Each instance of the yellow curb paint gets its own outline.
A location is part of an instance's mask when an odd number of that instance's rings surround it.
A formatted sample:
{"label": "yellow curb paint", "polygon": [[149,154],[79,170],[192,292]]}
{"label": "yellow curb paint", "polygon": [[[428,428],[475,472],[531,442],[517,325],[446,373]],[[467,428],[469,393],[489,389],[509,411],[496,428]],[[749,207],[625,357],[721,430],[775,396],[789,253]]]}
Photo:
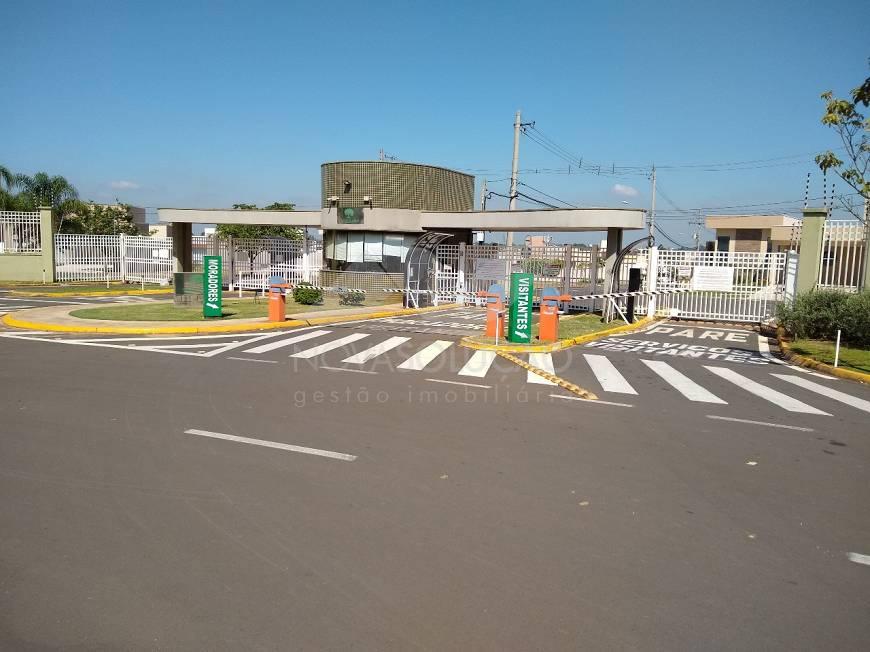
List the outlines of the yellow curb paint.
{"label": "yellow curb paint", "polygon": [[477,350],[513,353],[537,353],[552,352],[566,349],[579,344],[620,333],[633,331],[652,323],[655,319],[647,317],[633,324],[628,324],[563,340],[550,344],[523,346],[485,344],[472,341],[474,336],[467,336],[460,341],[461,346]]}
{"label": "yellow curb paint", "polygon": [[396,316],[402,316],[440,310],[455,309],[454,305],[448,305],[398,311],[382,311],[370,313],[315,318],[304,320],[294,319],[281,322],[261,322],[235,325],[229,324],[194,326],[144,326],[140,327],[118,326],[92,326],[57,324],[46,322],[35,322],[16,318],[14,312],[3,316],[2,321],[6,325],[21,329],[71,333],[124,334],[156,335],[173,334],[237,333],[278,329],[286,329],[304,326],[367,320]]}
{"label": "yellow curb paint", "polygon": [[777,335],[777,339],[781,350],[786,359],[802,367],[809,368],[841,378],[852,380],[864,383],[870,383],[870,374],[832,366],[814,359],[800,355],[792,351],[788,342]]}
{"label": "yellow curb paint", "polygon": [[88,297],[111,296],[136,296],[149,295],[172,294],[172,290],[168,289],[158,290],[159,289],[145,290],[114,290],[100,291],[78,292],[69,291],[57,292],[25,292],[11,289],[10,293],[18,296],[31,297]]}
{"label": "yellow curb paint", "polygon": [[496,351],[498,355],[514,363],[523,368],[552,382],[558,386],[571,392],[585,399],[592,400],[598,400],[598,397],[593,393],[584,389],[577,385],[539,368],[528,363],[505,351]]}

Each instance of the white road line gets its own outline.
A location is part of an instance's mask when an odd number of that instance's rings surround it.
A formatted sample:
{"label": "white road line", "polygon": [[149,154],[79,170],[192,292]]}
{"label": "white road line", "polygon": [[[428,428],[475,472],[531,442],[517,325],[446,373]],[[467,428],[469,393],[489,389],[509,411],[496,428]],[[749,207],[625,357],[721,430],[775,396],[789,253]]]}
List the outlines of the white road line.
{"label": "white road line", "polygon": [[813,428],[802,427],[776,423],[758,421],[715,415],[705,415],[710,419],[734,422],[771,427],[794,430],[808,432],[814,432]]}
{"label": "white road line", "polygon": [[318,337],[330,333],[330,330],[315,330],[291,337],[271,342],[252,348],[244,350],[244,353],[258,354],[267,352],[299,342]]}
{"label": "white road line", "polygon": [[457,374],[462,376],[485,377],[497,354],[493,351],[485,351],[481,350],[475,352]]}
{"label": "white road line", "polygon": [[265,363],[270,363],[277,364],[279,361],[272,360],[268,360],[249,358],[236,357],[228,356],[227,359],[232,360]]}
{"label": "white road line", "polygon": [[355,333],[338,339],[294,354],[290,357],[305,359],[313,358],[327,352],[359,340],[370,336],[366,333]]}
{"label": "white road line", "polygon": [[770,373],[775,377],[803,388],[851,406],[866,412],[870,412],[870,401],[864,400],[834,389],[808,380],[804,378],[783,374]]}
{"label": "white road line", "polygon": [[490,385],[486,385],[469,383],[454,381],[430,378],[426,378],[425,381],[447,384],[463,386],[477,388],[487,389],[491,389],[493,387]]}
{"label": "white road line", "polygon": [[[554,367],[551,353],[530,353],[528,362],[531,366],[536,367],[550,374],[555,375]],[[532,384],[557,385],[552,381],[547,379],[529,370],[527,372],[527,382]]]}
{"label": "white road line", "polygon": [[[282,333],[271,333],[267,336],[257,333],[225,333],[227,334],[207,335],[165,336],[114,337],[86,338],[66,338],[78,342],[123,342],[127,341],[134,342],[183,341],[195,341],[208,339],[247,338],[263,339],[265,337],[273,337]],[[248,343],[251,339],[247,339],[244,343]]]}
{"label": "white road line", "polygon": [[11,311],[15,311],[33,308],[37,307],[36,306],[26,305],[16,305],[14,306],[3,306],[3,308],[8,308],[10,312]]}
{"label": "white road line", "polygon": [[691,401],[720,404],[728,404],[726,402],[693,381],[682,373],[663,361],[640,360],[643,363],[684,396]]}
{"label": "white road line", "polygon": [[386,352],[391,350],[397,347],[411,339],[410,337],[394,336],[361,352],[355,354],[341,361],[347,364],[363,364]]}
{"label": "white road line", "polygon": [[26,298],[19,298],[4,296],[0,299],[4,302],[9,301],[14,301],[28,303],[44,303],[64,305],[88,305],[87,303],[79,301],[68,301],[60,299],[48,299]]}
{"label": "white road line", "polygon": [[551,394],[550,397],[568,400],[592,403],[597,404],[633,408],[632,404],[589,399],[575,396],[556,394]]}
{"label": "white road line", "polygon": [[820,410],[763,385],[735,372],[731,369],[704,365],[705,368],[720,377],[753,394],[770,402],[788,411],[793,412],[831,416],[829,413]]}
{"label": "white road line", "polygon": [[222,433],[193,429],[184,430],[185,433],[200,436],[237,442],[307,454],[346,461],[353,461],[357,459],[357,456],[325,450],[303,447],[275,442],[231,435]]}
{"label": "white road line", "polygon": [[588,354],[583,355],[604,391],[615,393],[619,393],[637,395],[637,393],[611,362],[608,358],[602,355]]}
{"label": "white road line", "polygon": [[852,562],[864,565],[870,565],[870,555],[866,555],[854,552],[850,552],[846,554],[848,558]]}
{"label": "white road line", "polygon": [[323,365],[325,366],[319,366],[318,369],[324,369],[329,371],[348,372],[361,374],[378,375],[378,372],[358,369],[346,368],[333,367]]}
{"label": "white road line", "polygon": [[[187,344],[147,345],[141,348],[168,350],[175,349],[197,349],[221,347],[227,346],[225,343],[211,343],[199,342],[201,343]],[[129,348],[137,348],[138,345],[130,343]]]}
{"label": "white road line", "polygon": [[437,340],[416,353],[398,366],[399,369],[418,371],[422,370],[438,356],[452,345],[452,341]]}

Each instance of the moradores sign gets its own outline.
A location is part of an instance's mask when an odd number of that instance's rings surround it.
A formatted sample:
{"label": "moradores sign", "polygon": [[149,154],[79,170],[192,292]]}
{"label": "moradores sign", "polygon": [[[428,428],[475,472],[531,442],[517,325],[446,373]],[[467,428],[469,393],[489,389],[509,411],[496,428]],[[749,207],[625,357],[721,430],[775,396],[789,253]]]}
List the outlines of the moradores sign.
{"label": "moradores sign", "polygon": [[212,317],[222,317],[222,260],[220,256],[204,256],[204,267],[203,290],[204,294],[203,305],[203,316],[207,318]]}
{"label": "moradores sign", "polygon": [[533,294],[533,275],[529,273],[511,273],[510,309],[507,339],[515,343],[531,343],[532,310]]}

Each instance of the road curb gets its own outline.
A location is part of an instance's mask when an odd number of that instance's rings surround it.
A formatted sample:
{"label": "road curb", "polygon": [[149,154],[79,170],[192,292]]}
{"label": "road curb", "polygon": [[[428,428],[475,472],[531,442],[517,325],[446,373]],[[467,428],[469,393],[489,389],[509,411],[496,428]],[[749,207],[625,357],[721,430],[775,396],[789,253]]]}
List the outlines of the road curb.
{"label": "road curb", "polygon": [[56,297],[60,298],[71,297],[88,297],[111,296],[132,296],[155,295],[172,295],[172,289],[162,289],[138,290],[132,289],[130,290],[112,290],[100,291],[78,292],[33,292],[14,290],[10,290],[9,294],[25,297],[40,297],[49,298]]}
{"label": "road curb", "polygon": [[778,330],[776,336],[777,341],[784,358],[789,361],[799,366],[808,368],[841,378],[847,379],[863,383],[870,384],[870,374],[855,371],[832,366],[814,359],[796,353],[791,350],[790,343],[782,337],[782,333]]}
{"label": "road curb", "polygon": [[497,351],[498,355],[514,363],[523,368],[552,382],[558,386],[571,392],[587,400],[597,400],[598,397],[593,393],[588,391],[577,385],[528,363],[505,351]]}
{"label": "road curb", "polygon": [[473,336],[467,336],[459,341],[461,346],[477,350],[512,353],[542,353],[558,351],[601,338],[620,333],[629,332],[639,329],[654,322],[655,318],[646,317],[633,324],[626,324],[616,327],[583,335],[549,344],[533,345],[524,346],[484,344],[472,341]]}
{"label": "road curb", "polygon": [[314,318],[302,320],[296,319],[279,322],[261,322],[235,325],[231,324],[223,324],[211,326],[156,326],[152,327],[98,326],[55,324],[48,322],[38,322],[15,318],[15,312],[3,316],[2,321],[5,325],[21,329],[70,333],[161,335],[178,334],[238,333],[282,329],[290,329],[305,326],[320,325],[353,321],[360,321],[390,317],[396,317],[442,310],[455,309],[455,305],[447,305],[404,310],[400,312],[392,311]]}

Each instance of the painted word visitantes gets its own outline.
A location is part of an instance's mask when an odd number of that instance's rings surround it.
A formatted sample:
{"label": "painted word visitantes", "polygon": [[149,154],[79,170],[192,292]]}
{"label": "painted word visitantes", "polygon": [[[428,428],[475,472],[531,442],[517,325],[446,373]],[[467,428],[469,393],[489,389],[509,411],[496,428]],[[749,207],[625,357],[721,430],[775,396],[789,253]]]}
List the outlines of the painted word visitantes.
{"label": "painted word visitantes", "polygon": [[220,256],[204,256],[204,272],[203,285],[204,291],[203,312],[203,316],[207,318],[222,316],[222,260]]}
{"label": "painted word visitantes", "polygon": [[533,275],[529,273],[511,273],[511,279],[509,327],[507,337],[509,341],[516,343],[527,343],[531,341],[533,286]]}

